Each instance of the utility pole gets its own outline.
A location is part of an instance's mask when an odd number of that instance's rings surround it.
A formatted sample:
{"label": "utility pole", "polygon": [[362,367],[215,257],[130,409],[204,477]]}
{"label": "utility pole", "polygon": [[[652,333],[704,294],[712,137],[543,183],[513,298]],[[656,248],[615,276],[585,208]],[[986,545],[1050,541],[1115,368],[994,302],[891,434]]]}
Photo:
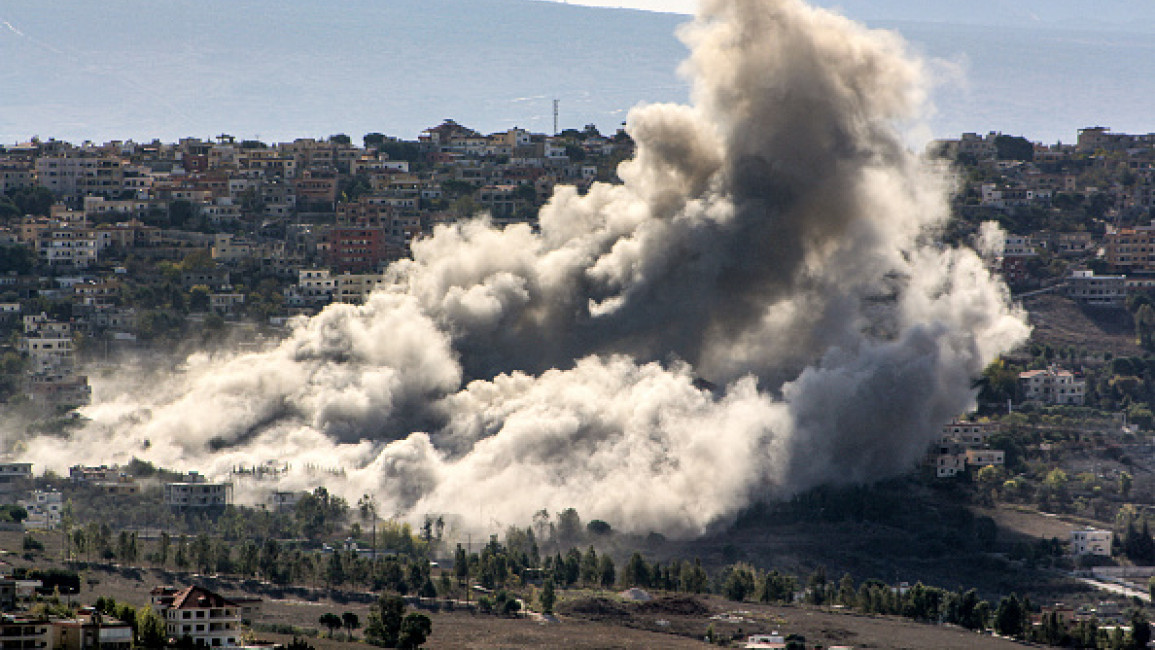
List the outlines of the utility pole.
{"label": "utility pole", "polygon": [[559,104],[560,100],[555,98],[553,101],[553,135],[557,136],[559,132]]}

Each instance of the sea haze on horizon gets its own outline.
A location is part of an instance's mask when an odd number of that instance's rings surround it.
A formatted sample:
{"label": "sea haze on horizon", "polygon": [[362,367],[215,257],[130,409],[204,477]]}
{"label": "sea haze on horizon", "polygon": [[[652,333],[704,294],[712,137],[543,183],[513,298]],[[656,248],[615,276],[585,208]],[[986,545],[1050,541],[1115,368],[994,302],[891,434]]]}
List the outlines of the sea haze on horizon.
{"label": "sea haze on horizon", "polygon": [[[519,0],[351,0],[332,7],[314,2],[182,0],[157,4],[134,0],[111,0],[107,2],[6,0],[0,17],[0,143],[22,142],[35,135],[75,141],[90,140],[210,137],[222,132],[271,142],[346,133],[355,139],[373,130],[407,139],[447,117],[487,132],[518,126],[543,133],[552,130],[552,99],[561,99],[561,128],[594,124],[611,133],[638,102],[687,102],[688,86],[675,70],[687,53],[673,33],[686,16]],[[1026,24],[1004,27],[870,19],[870,25],[898,30],[923,56],[947,62],[933,66],[939,79],[932,99],[937,110],[927,121],[934,137],[951,137],[965,131],[999,130],[1046,142],[1073,141],[1077,128],[1101,124],[1123,132],[1155,132],[1146,103],[1155,93],[1155,48],[1150,35],[1109,29],[1068,29],[1065,22],[1033,28]],[[872,18],[864,9],[843,3],[853,16]]]}

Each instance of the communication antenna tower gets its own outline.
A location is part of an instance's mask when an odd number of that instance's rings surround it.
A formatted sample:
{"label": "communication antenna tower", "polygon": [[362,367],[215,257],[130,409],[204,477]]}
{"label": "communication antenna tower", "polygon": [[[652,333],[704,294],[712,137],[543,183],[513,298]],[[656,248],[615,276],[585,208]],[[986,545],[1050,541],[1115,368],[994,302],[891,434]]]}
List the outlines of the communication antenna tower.
{"label": "communication antenna tower", "polygon": [[553,132],[554,136],[557,136],[559,132],[558,128],[559,106],[559,101],[561,100],[555,98],[553,101]]}

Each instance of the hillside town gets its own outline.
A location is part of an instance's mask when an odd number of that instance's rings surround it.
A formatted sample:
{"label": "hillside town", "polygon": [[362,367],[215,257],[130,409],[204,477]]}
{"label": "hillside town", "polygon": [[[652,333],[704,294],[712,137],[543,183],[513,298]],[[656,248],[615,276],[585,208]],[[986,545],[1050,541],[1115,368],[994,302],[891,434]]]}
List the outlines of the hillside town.
{"label": "hillside town", "polygon": [[50,139],[0,147],[0,326],[8,345],[3,361],[3,393],[48,405],[72,406],[87,403],[91,390],[78,362],[173,342],[193,330],[210,334],[246,322],[252,340],[276,330],[294,316],[311,314],[331,302],[359,303],[374,289],[388,263],[409,255],[410,243],[439,225],[486,212],[496,225],[534,222],[538,209],[561,183],[583,192],[595,181],[613,181],[617,163],[632,155],[632,142],[623,131],[606,138],[592,126],[548,136],[516,128],[486,136],[448,119],[410,142],[368,133],[359,147],[344,135],[269,145],[223,134],[212,140],[188,138],[174,144],[121,142],[71,144]]}
{"label": "hillside town", "polygon": [[[572,185],[581,193],[596,181],[614,182],[616,165],[631,155],[634,146],[623,130],[607,138],[590,125],[551,136],[515,128],[487,136],[448,119],[411,142],[371,132],[357,145],[346,135],[273,144],[220,135],[210,140],[186,138],[177,143],[115,141],[102,144],[34,140],[0,147],[0,326],[8,342],[2,357],[0,393],[45,405],[75,406],[91,399],[84,363],[182,339],[194,332],[207,339],[241,327],[250,342],[273,335],[294,316],[312,314],[330,302],[360,303],[374,289],[388,263],[408,256],[410,244],[439,225],[487,212],[495,224],[532,223],[557,185]],[[954,162],[963,181],[955,200],[958,221],[949,234],[962,238],[983,221],[995,220],[1008,232],[1000,254],[990,261],[1016,292],[1054,292],[1091,308],[1126,309],[1128,296],[1155,286],[1155,136],[1118,134],[1103,127],[1080,129],[1074,144],[1044,145],[996,133],[932,142],[931,151]],[[1069,394],[1059,387],[1060,403],[1082,403],[1074,385]],[[1050,385],[1040,375],[1033,390],[1046,391]]]}
{"label": "hillside town", "polygon": [[[325,490],[342,469],[316,469],[312,491],[278,488],[281,466],[237,467],[227,476],[204,477],[195,467],[162,468],[137,460],[122,466],[89,466],[80,458],[65,477],[13,457],[0,462],[0,534],[10,541],[0,562],[0,648],[270,647],[273,643],[308,650],[298,635],[315,640],[342,627],[342,617],[325,610],[317,626],[261,613],[260,600],[290,593],[321,608],[349,602],[345,641],[354,642],[358,614],[376,626],[363,639],[375,645],[417,647],[430,632],[426,614],[407,615],[410,646],[402,645],[402,612],[411,605],[452,627],[456,611],[540,622],[556,615],[603,621],[609,610],[659,634],[745,647],[800,647],[776,622],[799,606],[812,613],[846,609],[1046,644],[1074,647],[1138,647],[1155,583],[1155,540],[1149,531],[1155,476],[1155,135],[1133,136],[1095,127],[1079,130],[1075,144],[1045,145],[994,132],[933,142],[927,152],[951,164],[959,182],[944,237],[949,243],[976,247],[1030,315],[1035,332],[1028,344],[991,364],[976,384],[978,409],[926,432],[927,454],[896,484],[812,491],[735,517],[772,539],[782,527],[860,522],[863,550],[848,548],[837,535],[811,542],[810,557],[748,556],[731,545],[680,546],[660,536],[618,533],[618,522],[582,521],[575,510],[536,513],[531,528],[495,526],[488,543],[458,529],[449,513],[428,513],[420,530],[379,515],[369,494],[354,506]],[[448,119],[410,142],[371,132],[357,145],[346,135],[273,144],[221,136],[167,143],[32,141],[0,148],[0,400],[66,428],[93,396],[88,376],[123,356],[194,346],[259,346],[282,338],[295,317],[313,315],[330,303],[361,304],[385,277],[386,269],[436,228],[484,213],[498,226],[537,227],[537,211],[560,185],[584,194],[594,182],[617,182],[616,165],[633,155],[633,142],[623,130],[607,138],[591,126],[548,135],[516,129],[485,135]],[[961,584],[949,569],[876,561],[889,529],[898,529],[917,560],[971,558],[978,589],[939,589]],[[120,585],[134,605],[113,601],[89,575]],[[1019,599],[1014,581],[1027,581],[1050,600]],[[994,246],[979,242],[988,221],[1002,226]],[[758,618],[738,606],[786,607]],[[1030,518],[1029,534],[1016,530],[1014,517]],[[908,511],[909,493],[924,501]]]}

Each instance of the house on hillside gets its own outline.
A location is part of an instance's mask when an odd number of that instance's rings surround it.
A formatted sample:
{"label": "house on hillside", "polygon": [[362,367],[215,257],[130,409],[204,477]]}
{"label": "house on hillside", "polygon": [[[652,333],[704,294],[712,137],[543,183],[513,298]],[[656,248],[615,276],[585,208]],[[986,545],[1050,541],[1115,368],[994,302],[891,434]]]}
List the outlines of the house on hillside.
{"label": "house on hillside", "polygon": [[74,619],[53,620],[51,625],[52,633],[51,647],[58,650],[129,650],[133,643],[133,633],[132,626],[120,620],[103,615],[90,608],[83,608]]}
{"label": "house on hillside", "polygon": [[1069,371],[1052,365],[1045,369],[1020,372],[1019,379],[1021,394],[1024,400],[1031,401],[1039,401],[1049,405],[1083,405],[1085,400],[1086,380]]}
{"label": "house on hillside", "polygon": [[164,484],[164,503],[175,510],[222,508],[232,503],[233,493],[233,483],[211,483],[206,481],[205,477],[196,472],[190,472],[183,481]]}
{"label": "house on hillside", "polygon": [[241,617],[242,609],[239,604],[205,588],[193,585],[170,594],[171,587],[154,589],[152,593],[153,604],[159,607],[166,624],[166,631],[169,637],[176,639],[188,637],[196,644],[208,647],[236,647],[241,634]]}
{"label": "house on hillside", "polygon": [[1112,537],[1112,532],[1088,528],[1084,529],[1071,531],[1070,536],[1071,551],[1073,555],[1095,555],[1107,557],[1111,557]]}

